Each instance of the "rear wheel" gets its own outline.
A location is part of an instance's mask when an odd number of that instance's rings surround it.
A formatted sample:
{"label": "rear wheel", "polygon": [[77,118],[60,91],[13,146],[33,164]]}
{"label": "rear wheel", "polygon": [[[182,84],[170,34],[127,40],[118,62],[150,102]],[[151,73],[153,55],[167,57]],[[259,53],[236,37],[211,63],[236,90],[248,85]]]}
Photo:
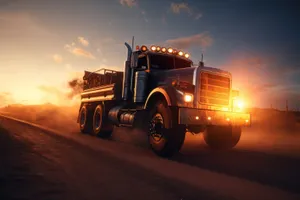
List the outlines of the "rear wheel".
{"label": "rear wheel", "polygon": [[210,148],[215,149],[229,149],[234,147],[239,142],[241,134],[241,127],[231,126],[209,126],[204,133],[204,139],[206,143]]}
{"label": "rear wheel", "polygon": [[92,122],[93,118],[93,111],[90,109],[85,105],[80,109],[79,116],[79,125],[81,133],[91,133],[93,128]]}
{"label": "rear wheel", "polygon": [[93,119],[93,132],[92,130],[93,135],[98,136],[103,138],[107,138],[110,137],[113,131],[113,126],[108,120],[104,113],[102,105],[98,105],[95,110],[94,112]]}
{"label": "rear wheel", "polygon": [[148,133],[149,133],[148,140],[149,138],[149,143],[153,151],[158,155],[164,157],[169,157],[178,152],[180,149],[184,141],[186,131],[184,126],[175,125],[172,122],[172,113],[170,109],[164,101],[158,101],[153,107],[150,112],[149,128]]}

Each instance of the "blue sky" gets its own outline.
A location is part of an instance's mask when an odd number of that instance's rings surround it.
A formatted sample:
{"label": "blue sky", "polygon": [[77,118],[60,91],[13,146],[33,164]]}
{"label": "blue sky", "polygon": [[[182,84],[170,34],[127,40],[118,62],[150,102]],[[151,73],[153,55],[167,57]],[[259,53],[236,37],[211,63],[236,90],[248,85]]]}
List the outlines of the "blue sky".
{"label": "blue sky", "polygon": [[285,99],[289,99],[289,107],[295,109],[300,107],[300,28],[298,20],[300,16],[300,3],[296,1],[272,0],[253,1],[225,0],[220,1],[210,0],[205,1],[129,0],[66,0],[62,1],[56,0],[49,1],[37,0],[0,0],[0,36],[1,40],[0,57],[0,78],[9,84],[0,86],[0,101],[28,101],[34,103],[40,103],[51,100],[61,102],[60,94],[64,92],[67,80],[72,76],[77,75],[85,70],[106,67],[121,70],[126,56],[125,41],[130,42],[132,36],[136,37],[136,44],[155,44],[175,47],[189,52],[194,62],[197,64],[203,52],[206,65],[230,71],[233,75],[234,87],[240,90],[243,96],[247,99],[249,106],[268,107],[272,104],[277,108],[285,108]]}

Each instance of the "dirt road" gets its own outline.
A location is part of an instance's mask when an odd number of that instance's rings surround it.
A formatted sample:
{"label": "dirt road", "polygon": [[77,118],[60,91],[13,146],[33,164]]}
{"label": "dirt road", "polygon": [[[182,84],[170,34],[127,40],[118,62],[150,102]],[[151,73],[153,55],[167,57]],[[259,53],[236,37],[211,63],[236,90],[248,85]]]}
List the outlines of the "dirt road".
{"label": "dirt road", "polygon": [[85,135],[52,131],[38,127],[34,127],[8,119],[0,117],[0,199],[131,199],[222,199],[300,199],[300,193],[298,189],[300,184],[300,163],[298,158],[280,156],[242,150],[237,150],[226,152],[213,152],[204,148],[196,154],[179,155],[169,160],[158,158],[147,148],[119,141],[107,141]]}

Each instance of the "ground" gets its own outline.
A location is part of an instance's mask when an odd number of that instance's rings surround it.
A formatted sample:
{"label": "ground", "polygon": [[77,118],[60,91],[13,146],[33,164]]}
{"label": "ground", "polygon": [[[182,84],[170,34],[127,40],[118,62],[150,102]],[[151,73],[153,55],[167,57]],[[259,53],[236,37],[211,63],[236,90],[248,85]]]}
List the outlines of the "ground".
{"label": "ground", "polygon": [[1,152],[0,157],[1,161],[0,188],[0,199],[179,199],[224,199],[219,196],[200,190],[176,180],[164,178],[157,174],[110,156],[102,152],[92,150],[74,142],[55,136],[46,134],[40,131],[18,124],[2,120],[0,137],[1,145]]}
{"label": "ground", "polygon": [[[54,114],[50,116],[57,119],[51,121],[47,115],[35,114],[35,118],[29,118],[25,115],[17,117],[30,121],[38,122],[44,126],[33,126],[0,116],[0,199],[141,199],[264,199],[300,199],[299,187],[300,183],[300,151],[299,138],[297,134],[284,135],[263,129],[245,129],[241,141],[236,148],[230,151],[210,151],[203,141],[202,135],[194,135],[187,133],[184,145],[180,154],[170,159],[160,159],[149,150],[145,135],[138,130],[122,128],[116,128],[110,140],[105,140],[87,135],[80,134],[76,123],[76,115],[65,120],[60,113],[44,109],[43,114],[48,112]],[[9,113],[16,117],[19,112]],[[54,131],[44,127],[46,126],[56,129]]]}

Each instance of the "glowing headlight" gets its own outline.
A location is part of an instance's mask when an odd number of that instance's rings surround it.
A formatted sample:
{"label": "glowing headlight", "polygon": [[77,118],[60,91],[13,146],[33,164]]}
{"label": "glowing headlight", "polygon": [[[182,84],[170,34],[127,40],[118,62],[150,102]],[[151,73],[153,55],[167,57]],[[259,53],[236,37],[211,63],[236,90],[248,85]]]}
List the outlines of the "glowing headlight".
{"label": "glowing headlight", "polygon": [[184,97],[184,101],[187,102],[192,102],[193,100],[193,95],[189,94],[185,94]]}
{"label": "glowing headlight", "polygon": [[239,109],[243,109],[245,105],[243,100],[239,99],[235,99],[233,103],[234,107]]}

